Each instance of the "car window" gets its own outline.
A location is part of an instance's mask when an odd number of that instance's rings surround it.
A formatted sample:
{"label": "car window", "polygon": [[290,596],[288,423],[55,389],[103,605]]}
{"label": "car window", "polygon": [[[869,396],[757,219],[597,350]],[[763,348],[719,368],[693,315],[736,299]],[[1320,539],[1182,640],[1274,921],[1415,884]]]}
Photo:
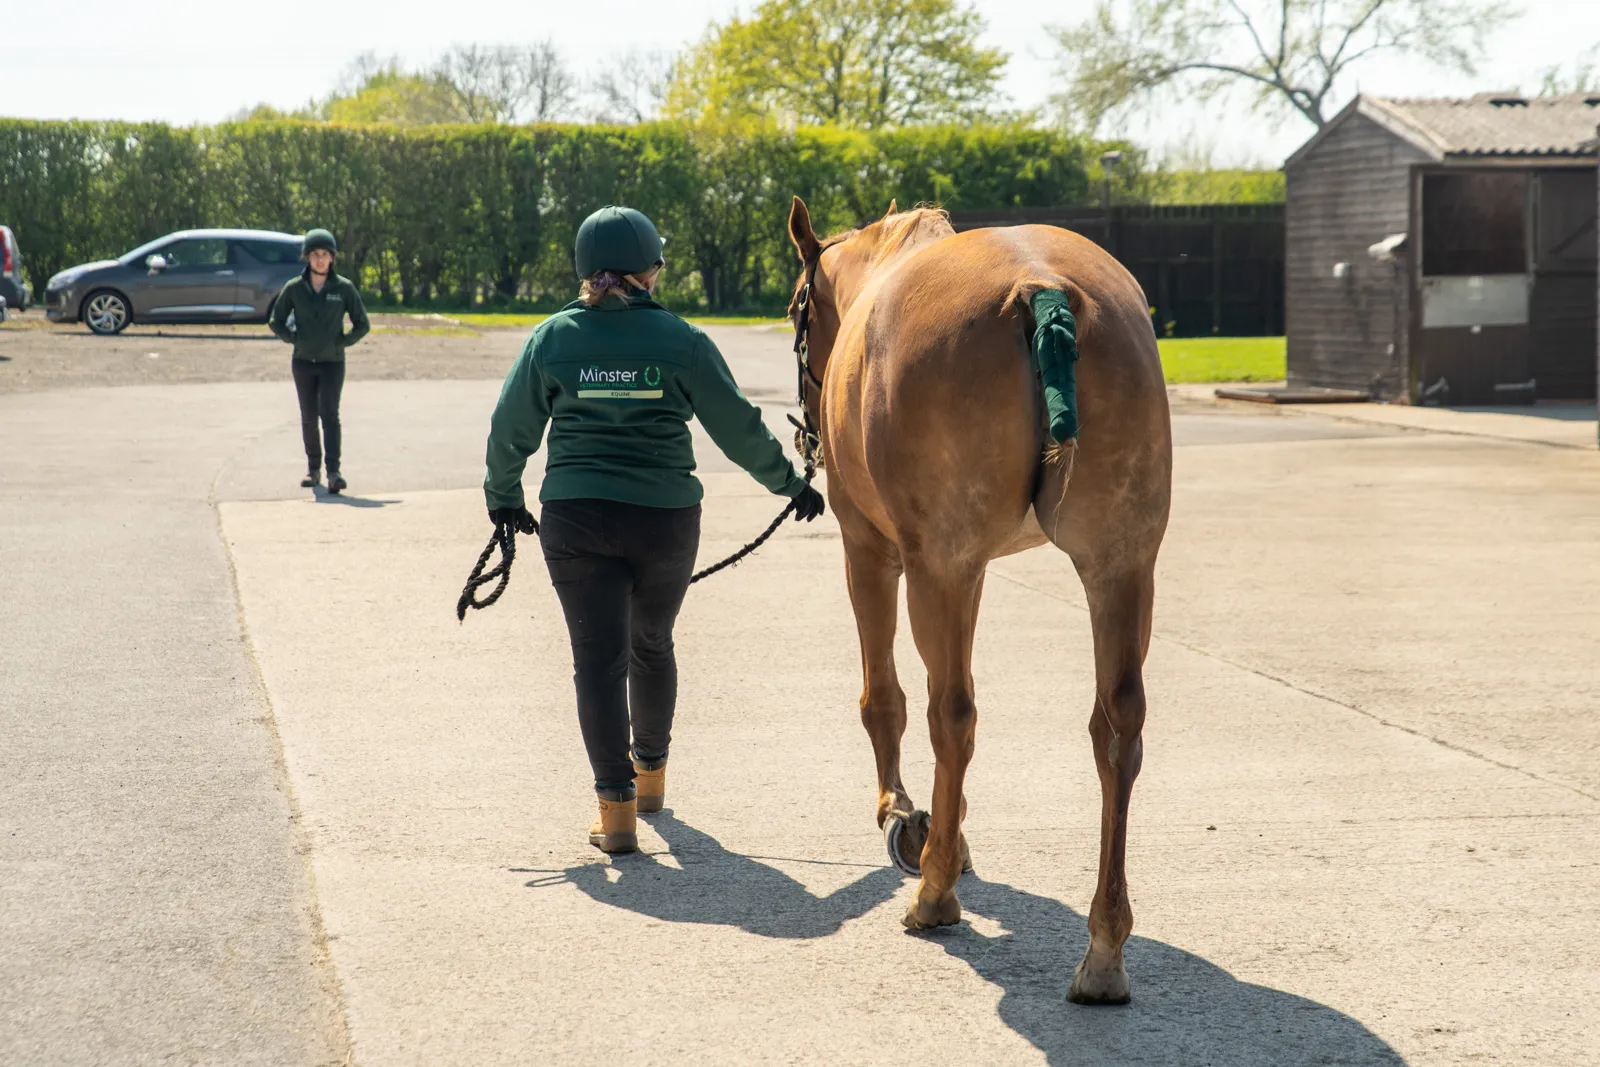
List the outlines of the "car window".
{"label": "car window", "polygon": [[300,243],[255,239],[236,241],[250,257],[259,263],[268,264],[285,264],[297,262],[300,257]]}
{"label": "car window", "polygon": [[161,237],[146,243],[118,257],[120,261],[126,264],[135,264],[142,265],[147,256],[160,252],[165,243],[169,241],[169,237]]}
{"label": "car window", "polygon": [[192,238],[175,242],[160,250],[159,254],[165,257],[169,268],[220,265],[227,264],[227,241],[220,238]]}

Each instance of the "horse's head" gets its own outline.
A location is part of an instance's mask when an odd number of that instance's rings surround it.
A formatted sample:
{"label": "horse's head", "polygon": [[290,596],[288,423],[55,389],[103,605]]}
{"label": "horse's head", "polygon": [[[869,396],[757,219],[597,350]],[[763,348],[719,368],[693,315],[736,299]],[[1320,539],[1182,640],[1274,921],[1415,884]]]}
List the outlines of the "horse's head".
{"label": "horse's head", "polygon": [[875,271],[902,253],[953,232],[944,211],[925,207],[899,213],[893,200],[883,218],[859,229],[846,231],[823,240],[816,237],[806,203],[797,196],[793,199],[788,230],[802,265],[788,312],[806,345],[808,369],[815,382],[820,382],[847,311],[864,290]]}

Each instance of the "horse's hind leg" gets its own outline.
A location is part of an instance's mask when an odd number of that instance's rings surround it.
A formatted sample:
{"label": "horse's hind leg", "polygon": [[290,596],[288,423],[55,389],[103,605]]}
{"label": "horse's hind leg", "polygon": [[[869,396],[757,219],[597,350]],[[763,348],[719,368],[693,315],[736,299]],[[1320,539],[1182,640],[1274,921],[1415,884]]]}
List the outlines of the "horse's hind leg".
{"label": "horse's hind leg", "polygon": [[[862,658],[863,688],[860,700],[860,716],[873,745],[878,783],[877,822],[881,829],[890,818],[909,821],[914,807],[902,784],[900,770],[901,741],[907,724],[906,699],[898,680],[894,658],[894,641],[898,612],[899,562],[886,543],[870,544],[848,538],[845,543],[847,585],[856,618]],[[920,850],[921,841],[905,840],[905,847]]]}
{"label": "horse's hind leg", "polygon": [[967,859],[960,825],[965,817],[964,776],[975,747],[976,712],[971,657],[984,573],[981,565],[969,573],[960,568],[944,569],[922,565],[908,565],[908,607],[914,638],[928,671],[929,696],[928,717],[936,764],[931,818],[926,842],[921,855],[921,881],[903,922],[908,928],[917,929],[958,923],[962,910],[954,888]]}
{"label": "horse's hind leg", "polygon": [[1142,730],[1146,707],[1141,671],[1151,632],[1153,593],[1153,565],[1145,565],[1107,576],[1083,571],[1093,630],[1096,671],[1096,696],[1089,727],[1102,790],[1101,846],[1098,885],[1089,911],[1089,946],[1074,975],[1067,999],[1080,1004],[1115,1004],[1129,1001],[1131,988],[1123,958],[1123,946],[1132,928],[1132,912],[1128,897],[1124,863],[1130,795],[1142,761]]}

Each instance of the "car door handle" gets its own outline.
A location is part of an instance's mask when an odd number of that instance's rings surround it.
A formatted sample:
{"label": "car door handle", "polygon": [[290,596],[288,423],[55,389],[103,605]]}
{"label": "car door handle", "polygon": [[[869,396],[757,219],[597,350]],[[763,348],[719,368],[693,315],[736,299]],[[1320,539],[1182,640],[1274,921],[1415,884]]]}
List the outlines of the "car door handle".
{"label": "car door handle", "polygon": [[218,276],[233,276],[236,272],[232,270],[219,270],[214,273]]}

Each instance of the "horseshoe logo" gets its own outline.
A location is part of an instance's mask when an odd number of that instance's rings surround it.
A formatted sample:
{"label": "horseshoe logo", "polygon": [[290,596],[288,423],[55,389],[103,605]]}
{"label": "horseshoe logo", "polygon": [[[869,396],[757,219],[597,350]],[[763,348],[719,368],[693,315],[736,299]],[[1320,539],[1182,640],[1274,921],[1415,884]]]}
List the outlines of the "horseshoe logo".
{"label": "horseshoe logo", "polygon": [[654,387],[660,385],[661,376],[659,367],[652,366],[647,368],[644,373],[644,381],[647,386]]}

